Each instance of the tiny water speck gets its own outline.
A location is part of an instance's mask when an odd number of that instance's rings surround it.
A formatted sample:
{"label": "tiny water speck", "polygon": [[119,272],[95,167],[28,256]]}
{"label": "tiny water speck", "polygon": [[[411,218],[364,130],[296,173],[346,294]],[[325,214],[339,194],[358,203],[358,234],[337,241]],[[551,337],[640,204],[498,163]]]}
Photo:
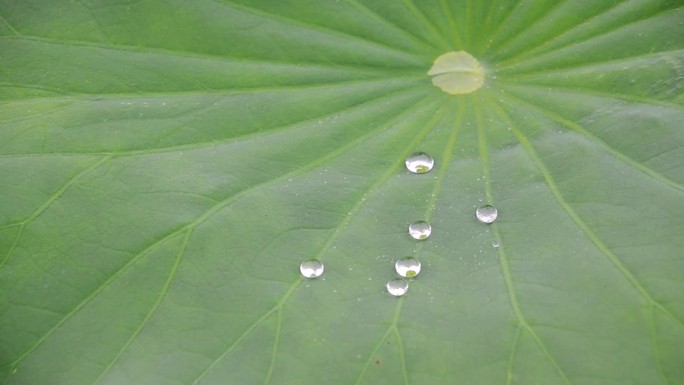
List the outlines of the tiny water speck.
{"label": "tiny water speck", "polygon": [[406,294],[408,290],[409,286],[405,280],[397,278],[399,279],[394,279],[387,282],[386,286],[388,293],[394,296],[402,296]]}
{"label": "tiny water speck", "polygon": [[485,205],[480,207],[476,211],[476,217],[480,222],[485,223],[491,223],[496,220],[498,216],[498,212],[496,208],[490,205]]}
{"label": "tiny water speck", "polygon": [[408,230],[410,236],[415,239],[419,240],[423,240],[429,237],[431,233],[431,226],[427,222],[423,221],[417,221],[410,224]]}
{"label": "tiny water speck", "polygon": [[406,167],[410,172],[418,174],[430,172],[434,165],[434,160],[429,154],[422,152],[417,152],[412,154],[406,159],[405,163]]}
{"label": "tiny water speck", "polygon": [[411,257],[407,257],[396,261],[395,265],[395,269],[398,274],[403,277],[409,278],[417,276],[421,270],[421,262]]}
{"label": "tiny water speck", "polygon": [[300,266],[300,271],[303,276],[307,278],[316,278],[322,275],[324,271],[324,266],[321,261],[315,260],[310,260],[302,262]]}

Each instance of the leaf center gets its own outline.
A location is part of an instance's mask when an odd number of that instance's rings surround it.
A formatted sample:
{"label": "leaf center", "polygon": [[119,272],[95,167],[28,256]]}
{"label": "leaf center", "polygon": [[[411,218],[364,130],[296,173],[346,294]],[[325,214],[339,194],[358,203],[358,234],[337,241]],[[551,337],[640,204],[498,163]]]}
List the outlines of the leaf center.
{"label": "leaf center", "polygon": [[432,83],[443,91],[450,94],[465,94],[473,92],[479,89],[484,83],[484,70],[477,59],[465,51],[460,51],[456,52],[452,51],[439,56],[435,60],[432,67],[427,74],[432,77]]}

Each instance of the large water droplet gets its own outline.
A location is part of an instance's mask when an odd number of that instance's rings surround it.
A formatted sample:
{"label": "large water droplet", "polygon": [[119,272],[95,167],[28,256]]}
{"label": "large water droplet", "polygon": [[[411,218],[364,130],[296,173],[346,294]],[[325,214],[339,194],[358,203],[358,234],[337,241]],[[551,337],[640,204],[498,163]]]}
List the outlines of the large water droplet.
{"label": "large water droplet", "polygon": [[405,163],[406,167],[410,172],[419,174],[428,172],[433,168],[434,164],[434,160],[429,154],[422,152],[417,152],[412,154],[406,159]]}
{"label": "large water droplet", "polygon": [[402,296],[406,294],[408,290],[409,286],[405,280],[401,279],[394,279],[387,282],[386,286],[387,290],[391,295],[396,296]]}
{"label": "large water droplet", "polygon": [[421,262],[411,257],[407,257],[396,261],[395,265],[395,269],[398,274],[403,277],[407,277],[408,278],[417,276],[421,270]]}
{"label": "large water droplet", "polygon": [[496,208],[490,205],[485,205],[480,207],[476,211],[476,218],[481,222],[486,223],[490,223],[494,222],[497,218],[498,212]]}
{"label": "large water droplet", "polygon": [[316,278],[322,275],[324,271],[324,265],[319,261],[314,259],[302,262],[300,266],[300,271],[303,276],[307,278]]}
{"label": "large water droplet", "polygon": [[410,224],[408,230],[410,236],[415,239],[419,240],[423,240],[429,237],[431,233],[431,226],[427,222],[423,221],[417,221]]}

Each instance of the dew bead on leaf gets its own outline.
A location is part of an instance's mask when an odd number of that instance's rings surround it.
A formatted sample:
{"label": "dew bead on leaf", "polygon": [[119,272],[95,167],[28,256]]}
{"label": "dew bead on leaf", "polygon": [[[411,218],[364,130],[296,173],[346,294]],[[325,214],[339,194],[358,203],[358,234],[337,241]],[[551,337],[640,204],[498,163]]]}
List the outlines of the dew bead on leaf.
{"label": "dew bead on leaf", "polygon": [[410,155],[405,161],[405,165],[408,171],[415,174],[420,174],[429,172],[434,166],[434,159],[428,154],[424,152],[415,152]]}
{"label": "dew bead on leaf", "polygon": [[399,278],[387,281],[386,288],[390,295],[397,297],[405,295],[407,293],[409,286],[407,282],[404,279]]}
{"label": "dew bead on leaf", "polygon": [[317,260],[313,259],[305,261],[300,264],[300,271],[302,275],[306,278],[315,278],[319,277],[323,274],[324,270],[324,266],[322,262]]}
{"label": "dew bead on leaf", "polygon": [[475,215],[478,220],[483,223],[487,223],[488,224],[493,222],[497,219],[498,215],[498,210],[493,206],[489,205],[485,205],[477,208]]}
{"label": "dew bead on leaf", "polygon": [[466,94],[474,92],[483,86],[485,78],[485,72],[479,61],[470,54],[464,51],[448,52],[436,58],[431,68],[427,74],[432,77],[432,83],[443,91],[450,94]]}
{"label": "dew bead on leaf", "polygon": [[431,226],[427,222],[420,220],[421,221],[416,221],[410,224],[408,228],[408,232],[411,237],[417,240],[422,240],[426,239],[430,236],[431,232]]}
{"label": "dew bead on leaf", "polygon": [[401,276],[407,278],[415,277],[420,273],[421,269],[421,262],[416,259],[412,257],[408,257],[397,260],[395,264],[395,271]]}

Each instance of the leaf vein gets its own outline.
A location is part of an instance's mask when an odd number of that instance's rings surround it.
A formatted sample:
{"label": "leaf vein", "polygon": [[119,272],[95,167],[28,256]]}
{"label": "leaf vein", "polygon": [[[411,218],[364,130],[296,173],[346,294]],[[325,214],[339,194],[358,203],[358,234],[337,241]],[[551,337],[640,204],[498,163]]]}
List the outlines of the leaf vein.
{"label": "leaf vein", "polygon": [[375,41],[363,36],[356,35],[339,30],[305,22],[289,17],[262,10],[256,7],[241,4],[228,0],[209,0],[221,5],[278,23],[291,25],[306,30],[314,31],[345,39],[370,45],[385,51],[391,51],[413,59],[417,59],[421,56],[414,54],[409,54],[404,50],[391,46],[387,43]]}
{"label": "leaf vein", "polygon": [[442,48],[449,51],[450,44],[438,30],[434,26],[427,18],[416,6],[412,0],[403,0],[405,5],[411,12],[421,23],[426,30],[431,33],[436,40],[438,40]]}
{"label": "leaf vein", "polygon": [[436,50],[438,47],[434,46],[430,41],[424,40],[413,34],[406,29],[398,26],[387,19],[377,12],[369,8],[363,4],[356,0],[346,0],[348,3],[360,11],[373,19],[389,28],[398,33],[400,33],[415,43],[423,46],[427,46]]}
{"label": "leaf vein", "polygon": [[[534,69],[534,67],[529,69],[516,72],[515,75],[505,75],[506,71],[511,70],[515,70],[516,66],[497,66],[496,72],[499,72],[508,79],[515,79],[530,76],[537,76],[543,74],[556,74],[566,70],[585,69],[609,65],[621,65],[646,58],[673,55],[678,55],[684,53],[684,49],[674,49],[655,52],[657,53],[650,52],[629,56],[620,57],[616,59],[601,60],[593,60],[589,63],[581,62],[567,65],[561,64],[555,64],[551,67],[547,68]],[[573,49],[575,45],[568,48]]]}
{"label": "leaf vein", "polygon": [[[74,100],[74,104],[78,102],[91,102],[95,100],[124,98],[131,99],[164,98],[172,98],[198,96],[227,96],[245,93],[265,93],[286,92],[304,90],[310,90],[378,83],[383,84],[391,80],[412,81],[421,81],[425,79],[424,74],[417,74],[412,71],[404,73],[398,73],[392,76],[376,77],[385,74],[378,73],[372,78],[367,77],[369,72],[364,75],[360,73],[353,76],[366,76],[366,78],[353,78],[340,80],[305,83],[297,83],[268,86],[257,85],[226,88],[208,88],[158,92],[138,90],[134,93],[128,92],[105,93],[91,92],[70,92],[65,89],[52,88],[41,86],[7,83],[0,83],[0,87],[18,87],[53,92],[57,96],[43,96],[12,99],[0,99],[3,104],[47,100]],[[27,118],[23,117],[18,119],[24,120]]]}
{"label": "leaf vein", "polygon": [[135,339],[139,336],[141,332],[151,319],[158,309],[163,300],[166,296],[175,277],[182,258],[184,254],[190,238],[193,232],[193,229],[188,229],[183,239],[180,247],[167,278],[164,283],[153,305],[147,313],[145,317],[140,324],[100,374],[93,383],[93,385],[98,384],[111,369],[121,356]]}
{"label": "leaf vein", "polygon": [[621,274],[647,302],[654,306],[666,315],[681,327],[684,328],[684,323],[673,314],[663,305],[656,301],[646,289],[623,263],[601,240],[575,211],[565,199],[552,177],[551,172],[539,156],[529,140],[525,136],[506,113],[493,103],[498,113],[510,126],[512,132],[522,147],[540,171],[549,189],[554,197],[561,207],[577,226],[603,255],[610,261]]}
{"label": "leaf vein", "polygon": [[[610,100],[618,99],[637,104],[643,104],[680,110],[684,110],[684,106],[682,105],[666,101],[636,95],[613,92],[608,93],[595,90],[584,87],[571,88],[569,87],[563,87],[554,85],[553,89],[567,94],[578,95],[588,95]],[[520,95],[522,90],[526,89],[539,90],[548,90],[549,86],[532,84],[520,85],[502,81],[496,81],[504,85],[505,85],[508,90],[518,94],[518,99],[525,99]]]}
{"label": "leaf vein", "polygon": [[508,385],[512,384],[514,375],[514,366],[516,353],[520,336],[523,326],[522,324],[518,323],[514,337],[512,343],[511,351],[509,355],[508,363],[507,367],[506,384]]}
{"label": "leaf vein", "polygon": [[2,268],[10,259],[26,227],[27,226],[41,215],[51,206],[60,199],[67,190],[75,184],[82,178],[94,171],[111,158],[111,156],[104,156],[67,181],[28,217],[21,221],[20,222],[3,226],[4,227],[8,227],[14,225],[19,225],[20,227],[14,241],[8,251],[0,262],[0,268]]}
{"label": "leaf vein", "polygon": [[45,37],[29,35],[22,35],[20,36],[0,36],[0,41],[5,40],[22,40],[69,47],[81,47],[105,50],[118,51],[128,53],[136,53],[146,55],[166,55],[181,58],[203,60],[212,62],[233,63],[242,63],[252,65],[267,65],[297,67],[308,66],[316,68],[350,69],[357,70],[362,69],[386,74],[387,72],[401,70],[401,68],[383,67],[380,70],[377,66],[365,65],[358,63],[352,64],[339,64],[328,62],[293,62],[259,58],[243,57],[229,57],[216,54],[196,52],[192,51],[174,50],[149,46],[133,46],[122,44],[110,45],[94,42],[78,40],[56,39]]}
{"label": "leaf vein", "polygon": [[301,125],[337,115],[342,112],[347,112],[366,109],[370,105],[376,104],[399,95],[414,93],[420,87],[413,87],[405,89],[395,90],[342,109],[314,116],[307,116],[305,119],[292,122],[286,124],[231,137],[226,139],[216,140],[149,149],[139,150],[127,150],[97,153],[55,153],[21,154],[10,154],[0,155],[1,158],[52,156],[58,155],[64,156],[95,155],[93,154],[106,155],[118,158],[133,156],[141,156],[154,155],[167,152],[172,152],[199,149],[207,147],[219,145],[226,145],[248,140],[264,137],[286,130],[297,128]]}
{"label": "leaf vein", "polygon": [[652,345],[654,360],[660,376],[663,381],[663,383],[669,385],[670,382],[666,374],[662,365],[662,359],[658,348],[657,333],[657,329],[655,321],[655,312],[654,314],[655,306],[649,306],[649,313],[648,318],[649,328]]}
{"label": "leaf vein", "polygon": [[[409,146],[395,163],[393,167],[389,168],[387,172],[381,175],[379,179],[371,186],[367,190],[366,194],[362,194],[356,201],[354,205],[342,219],[336,229],[328,238],[317,254],[313,258],[323,260],[323,256],[327,250],[331,247],[348,225],[353,217],[358,213],[365,204],[365,196],[369,193],[375,191],[377,187],[383,183],[391,176],[408,153],[412,147]],[[244,337],[256,328],[256,323],[243,333],[225,352],[220,355],[193,381],[192,385],[197,385],[205,375],[233,350]],[[284,307],[288,300],[304,280],[300,275],[291,285],[284,295],[280,299],[277,304],[256,322],[261,323],[272,313]],[[400,114],[385,126],[391,126],[393,122],[399,121],[411,112],[418,110],[432,101],[428,98],[427,102],[420,103],[412,107]],[[428,124],[418,136],[421,137],[432,127]],[[337,151],[346,151],[351,146]],[[367,135],[360,139],[366,139]]]}
{"label": "leaf vein", "polygon": [[[275,178],[244,189],[234,194],[227,197],[215,205],[192,221],[171,231],[143,249],[116,271],[96,289],[85,298],[43,335],[38,340],[35,344],[17,358],[11,365],[14,367],[38,347],[78,311],[84,307],[127,270],[143,257],[167,240],[185,231],[194,229],[207,220],[216,213],[235,202],[239,198],[253,191],[273,185],[289,178],[295,175],[301,174],[320,165],[321,163],[334,158],[342,154],[367,139],[371,136],[381,131],[382,126],[367,133],[332,152],[305,165],[291,172],[283,174]],[[416,109],[424,104],[420,104],[411,108]],[[396,119],[403,117],[401,113]],[[408,109],[405,113],[412,111],[412,109]]]}
{"label": "leaf vein", "polygon": [[462,49],[464,45],[459,32],[455,23],[455,19],[451,10],[446,0],[440,0],[440,4],[446,16],[451,33],[452,38],[456,48],[458,49]]}
{"label": "leaf vein", "polygon": [[272,350],[270,363],[264,381],[264,385],[270,384],[273,374],[277,360],[277,355],[280,343],[281,336],[282,332],[283,314],[283,308],[282,303],[278,310],[277,315],[277,321],[274,342]]}
{"label": "leaf vein", "polygon": [[684,193],[684,186],[672,180],[621,152],[613,147],[609,144],[592,133],[581,125],[573,122],[565,118],[546,109],[539,108],[531,103],[520,98],[507,94],[506,96],[510,99],[516,100],[525,104],[528,108],[539,112],[545,115],[552,120],[564,126],[570,130],[579,134],[591,140],[613,156],[614,158],[631,167],[639,171],[645,175],[661,183],[679,191]]}
{"label": "leaf vein", "polygon": [[8,29],[17,36],[21,36],[21,35],[13,26],[10,22],[1,15],[0,16],[0,21],[8,27]]}
{"label": "leaf vein", "polygon": [[[575,25],[559,34],[544,41],[536,46],[520,52],[516,55],[500,62],[503,65],[526,62],[528,60],[519,60],[541,50],[545,46],[570,33],[597,18],[624,4],[627,1],[623,1],[614,5],[591,17]],[[672,11],[672,8],[666,8],[652,14],[648,14],[641,18],[631,21],[627,23],[619,24],[611,28],[601,29],[599,33],[587,36],[580,42],[583,43],[596,39],[633,24],[650,19],[655,18],[665,13]],[[553,49],[543,52],[544,55],[550,54],[573,44],[573,40],[567,43],[553,48]],[[535,58],[530,58],[530,60]]]}
{"label": "leaf vein", "polygon": [[[516,317],[518,322],[532,337],[566,384],[570,385],[570,381],[558,362],[550,352],[543,341],[529,323],[523,312],[522,308],[517,297],[517,293],[512,275],[509,266],[508,256],[502,243],[502,237],[497,223],[492,223],[491,226],[496,240],[500,245],[497,249],[502,272],[513,311]],[[486,135],[479,105],[475,105],[475,116],[478,133],[478,141],[483,171],[483,176],[488,204],[495,204],[491,190],[491,185]]]}

